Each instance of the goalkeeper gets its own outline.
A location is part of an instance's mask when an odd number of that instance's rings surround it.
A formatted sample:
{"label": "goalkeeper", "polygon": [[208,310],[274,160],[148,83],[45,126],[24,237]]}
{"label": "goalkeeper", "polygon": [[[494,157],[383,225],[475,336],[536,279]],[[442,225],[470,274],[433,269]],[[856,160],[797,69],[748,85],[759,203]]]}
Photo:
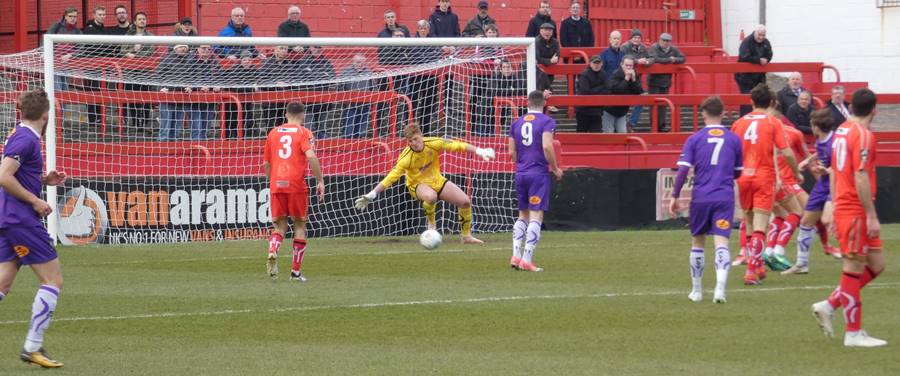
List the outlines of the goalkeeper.
{"label": "goalkeeper", "polygon": [[440,171],[440,157],[443,151],[473,153],[485,160],[495,159],[495,151],[490,148],[481,148],[459,141],[453,141],[435,137],[424,137],[418,123],[409,123],[403,131],[409,145],[403,149],[395,166],[384,179],[367,194],[358,198],[355,203],[356,209],[363,210],[382,192],[396,182],[405,174],[407,189],[412,198],[422,202],[426,216],[428,229],[436,229],[436,204],[439,199],[455,205],[459,210],[461,239],[464,244],[482,244],[484,242],[472,236],[472,206],[471,199],[456,185],[443,176]]}

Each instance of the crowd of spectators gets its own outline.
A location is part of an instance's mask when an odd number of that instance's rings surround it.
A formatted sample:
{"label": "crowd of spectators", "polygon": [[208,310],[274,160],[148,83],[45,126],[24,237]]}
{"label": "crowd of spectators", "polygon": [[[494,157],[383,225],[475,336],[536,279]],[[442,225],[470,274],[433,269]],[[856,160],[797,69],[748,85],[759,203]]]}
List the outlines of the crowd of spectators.
{"label": "crowd of spectators", "polygon": [[[167,47],[155,71],[125,70],[124,75],[135,79],[123,84],[126,91],[195,92],[220,92],[215,80],[236,81],[258,84],[223,90],[240,93],[290,89],[309,90],[374,91],[392,90],[412,99],[415,119],[427,133],[437,122],[440,84],[434,74],[403,74],[384,79],[349,80],[339,85],[298,85],[305,78],[321,82],[341,77],[371,77],[374,66],[401,66],[435,61],[455,52],[454,47],[379,47],[375,60],[358,53],[338,72],[319,46],[279,46],[262,51],[251,45],[198,46],[178,45]],[[536,38],[537,87],[547,97],[553,96],[554,76],[541,68],[561,63],[585,64],[585,69],[575,80],[576,95],[627,95],[668,94],[672,85],[672,74],[649,74],[645,81],[634,69],[659,64],[685,64],[685,56],[674,46],[672,34],[662,33],[652,45],[645,44],[642,30],[632,29],[623,44],[623,34],[615,29],[608,35],[608,47],[585,62],[581,57],[561,57],[561,47],[594,47],[595,33],[578,0],[569,4],[569,15],[558,23],[553,19],[549,0],[539,0],[538,12],[529,20],[525,36]],[[491,74],[475,76],[470,83],[472,129],[476,134],[492,135],[495,115],[513,116],[506,107],[500,115],[494,98],[521,95],[525,87],[525,66],[502,58],[499,47],[479,47],[475,53],[493,57]],[[383,38],[474,37],[497,38],[500,34],[495,18],[491,17],[488,1],[478,1],[476,13],[463,25],[451,6],[451,0],[437,0],[432,14],[416,22],[414,32],[400,23],[394,10],[384,11],[384,27],[376,35]],[[319,139],[335,133],[345,137],[368,137],[373,113],[380,117],[387,104],[378,104],[376,113],[371,104],[350,102],[336,108],[335,104],[314,102],[309,104],[307,124]],[[115,6],[115,22],[106,22],[106,7],[97,5],[82,29],[78,27],[78,9],[66,8],[61,19],[50,27],[47,33],[137,36],[151,35],[147,13],[137,11],[132,18],[124,5]],[[160,103],[158,139],[165,140],[184,138],[183,129],[187,128],[190,139],[209,138],[220,106],[206,103]],[[578,132],[632,132],[644,110],[639,106],[578,106],[575,112]],[[778,93],[779,109],[786,119],[808,135],[810,114],[815,108],[810,94],[802,85],[802,76],[797,72],[789,77],[787,86]],[[57,54],[63,61],[76,57],[105,57],[140,58],[156,55],[158,46],[125,43],[117,46],[59,45]],[[243,103],[241,115],[245,136],[259,137],[283,119],[283,103]],[[740,43],[738,61],[764,65],[772,60],[772,48],[762,24]],[[152,105],[145,103],[124,105],[123,126],[151,136]],[[277,26],[277,37],[302,38],[312,36],[309,26],[301,19],[301,7],[294,5],[287,8],[287,18]],[[226,37],[254,37],[244,8],[232,8],[230,18],[216,35]],[[56,90],[100,91],[108,83],[93,78],[103,76],[98,71],[86,71],[87,78],[73,83],[64,75],[55,76]],[[835,87],[829,107],[836,121],[850,116],[842,88]],[[225,137],[237,137],[239,125],[236,104],[225,103]],[[734,78],[742,94],[765,80],[765,73],[737,73]],[[172,36],[198,36],[191,18],[185,17],[175,24]],[[102,105],[88,104],[86,126],[97,128],[102,120]],[[667,107],[659,106],[656,129],[667,132]],[[155,87],[136,83],[155,81],[184,83],[177,87]],[[330,130],[329,114],[338,112],[338,129]],[[187,71],[200,79],[186,80],[177,75]],[[408,120],[405,111],[399,111],[402,122]],[[548,106],[548,112],[557,112],[556,107]],[[743,105],[741,115],[750,111]]]}

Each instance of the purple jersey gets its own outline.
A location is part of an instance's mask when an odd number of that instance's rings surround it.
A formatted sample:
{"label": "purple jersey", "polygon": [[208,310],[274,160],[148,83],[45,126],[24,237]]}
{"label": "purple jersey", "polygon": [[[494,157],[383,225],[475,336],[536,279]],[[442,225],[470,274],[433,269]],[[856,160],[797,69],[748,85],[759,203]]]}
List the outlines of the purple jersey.
{"label": "purple jersey", "polygon": [[[830,132],[825,140],[817,140],[816,145],[816,149],[817,157],[821,165],[827,167],[831,166],[832,144],[833,136],[834,132]],[[828,176],[825,176],[827,181]]]}
{"label": "purple jersey", "polygon": [[734,172],[742,170],[742,151],[741,141],[737,135],[719,125],[711,125],[705,127],[688,138],[684,146],[678,165],[694,168],[694,183],[692,191],[692,202],[734,201]]}
{"label": "purple jersey", "polygon": [[[19,167],[14,176],[19,183],[27,190],[36,196],[41,197],[43,162],[41,151],[41,139],[39,134],[32,128],[18,124],[6,141],[3,150],[3,158],[12,158],[19,162]],[[0,229],[20,226],[42,226],[42,222],[30,205],[19,200],[4,190],[0,189]]]}
{"label": "purple jersey", "polygon": [[523,175],[549,174],[548,161],[544,155],[542,135],[547,132],[553,133],[556,127],[556,123],[554,119],[541,113],[534,112],[530,112],[512,124],[510,131],[510,136],[515,141],[517,158],[516,161],[516,175]]}

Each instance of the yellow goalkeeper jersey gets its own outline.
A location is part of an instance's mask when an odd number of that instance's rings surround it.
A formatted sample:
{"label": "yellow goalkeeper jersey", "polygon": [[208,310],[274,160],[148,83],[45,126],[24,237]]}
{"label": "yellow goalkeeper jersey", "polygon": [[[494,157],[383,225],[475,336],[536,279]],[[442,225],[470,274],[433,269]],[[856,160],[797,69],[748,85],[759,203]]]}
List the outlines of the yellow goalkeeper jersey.
{"label": "yellow goalkeeper jersey", "polygon": [[435,137],[425,137],[423,151],[415,152],[408,146],[403,149],[395,166],[381,182],[385,188],[389,187],[399,180],[405,173],[406,179],[406,185],[412,192],[418,184],[427,184],[437,191],[441,189],[446,181],[440,170],[440,157],[443,151],[464,152],[468,145],[467,143]]}

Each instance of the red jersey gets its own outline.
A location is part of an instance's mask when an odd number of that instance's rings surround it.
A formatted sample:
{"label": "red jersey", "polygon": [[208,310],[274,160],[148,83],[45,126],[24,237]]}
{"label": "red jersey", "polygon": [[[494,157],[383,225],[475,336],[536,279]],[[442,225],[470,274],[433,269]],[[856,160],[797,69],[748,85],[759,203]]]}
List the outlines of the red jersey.
{"label": "red jersey", "polygon": [[265,144],[264,159],[270,166],[270,189],[272,193],[303,193],[308,192],[305,179],[308,162],[305,153],[311,149],[312,135],[308,129],[302,126],[294,124],[284,124],[273,129],[269,133]]}
{"label": "red jersey", "polygon": [[[783,125],[782,128],[787,140],[789,146],[794,154],[796,163],[799,163],[807,153],[803,133],[792,126],[787,125]],[[792,169],[784,157],[779,152],[778,157],[778,168],[779,176],[782,180],[783,184],[797,184],[799,183],[795,177]]]}
{"label": "red jersey", "polygon": [[863,170],[867,171],[873,200],[875,200],[876,186],[875,160],[876,156],[876,142],[873,133],[858,123],[850,121],[846,121],[836,129],[833,136],[831,165],[835,182],[834,200],[835,204],[835,215],[861,215],[865,213],[858,195],[855,179],[855,172]]}
{"label": "red jersey", "polygon": [[758,179],[775,181],[776,175],[774,153],[776,149],[785,149],[788,145],[780,121],[774,117],[760,112],[752,112],[734,122],[731,130],[742,139],[743,152],[744,156],[743,163],[744,168],[741,179]]}

